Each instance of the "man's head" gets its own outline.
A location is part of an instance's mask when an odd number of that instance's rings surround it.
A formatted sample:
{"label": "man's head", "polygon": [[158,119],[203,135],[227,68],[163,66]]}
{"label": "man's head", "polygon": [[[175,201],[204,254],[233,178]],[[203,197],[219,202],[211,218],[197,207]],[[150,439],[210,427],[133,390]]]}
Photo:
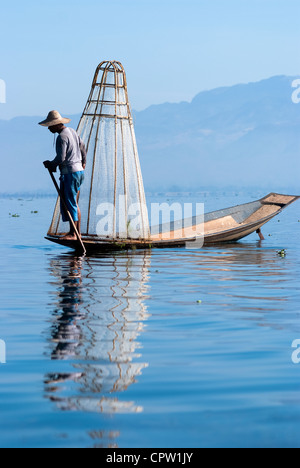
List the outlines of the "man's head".
{"label": "man's head", "polygon": [[[50,128],[49,129],[52,133],[56,133],[57,131],[61,131],[62,128],[60,126],[64,127],[64,124],[69,123],[71,120],[67,118],[63,118],[58,111],[50,111],[47,117],[47,119],[39,123],[39,125],[46,127]],[[59,129],[57,128],[60,127]]]}
{"label": "man's head", "polygon": [[52,134],[59,133],[65,128],[64,124],[60,123],[62,124],[58,124],[53,126],[49,126],[48,129]]}

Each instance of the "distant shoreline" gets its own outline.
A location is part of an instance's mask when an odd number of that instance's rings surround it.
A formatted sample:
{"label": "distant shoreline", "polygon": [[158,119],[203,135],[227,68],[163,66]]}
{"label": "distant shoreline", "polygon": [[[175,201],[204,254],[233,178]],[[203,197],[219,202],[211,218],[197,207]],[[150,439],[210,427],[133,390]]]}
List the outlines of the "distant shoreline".
{"label": "distant shoreline", "polygon": [[[257,186],[241,187],[226,186],[222,187],[216,187],[205,187],[201,190],[188,190],[184,188],[167,188],[164,190],[146,190],[146,198],[158,196],[166,196],[170,197],[175,196],[180,196],[184,197],[191,196],[196,196],[207,197],[213,194],[221,196],[230,195],[235,195],[239,196],[244,194],[248,195],[252,192],[254,194],[260,193],[265,194],[269,192],[283,193],[291,195],[300,195],[300,187],[298,188],[294,186],[290,187],[261,187]],[[0,193],[0,199],[19,198],[57,198],[57,194],[49,192],[25,192]]]}

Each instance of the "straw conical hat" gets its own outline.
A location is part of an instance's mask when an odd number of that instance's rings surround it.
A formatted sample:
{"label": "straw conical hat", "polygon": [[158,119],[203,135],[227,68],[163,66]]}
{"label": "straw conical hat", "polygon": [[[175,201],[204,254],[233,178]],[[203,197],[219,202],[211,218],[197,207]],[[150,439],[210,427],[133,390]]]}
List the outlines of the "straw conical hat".
{"label": "straw conical hat", "polygon": [[47,117],[47,119],[39,123],[39,125],[46,127],[47,127],[56,126],[54,125],[69,123],[71,120],[67,118],[63,118],[59,112],[55,110],[54,111],[50,111]]}

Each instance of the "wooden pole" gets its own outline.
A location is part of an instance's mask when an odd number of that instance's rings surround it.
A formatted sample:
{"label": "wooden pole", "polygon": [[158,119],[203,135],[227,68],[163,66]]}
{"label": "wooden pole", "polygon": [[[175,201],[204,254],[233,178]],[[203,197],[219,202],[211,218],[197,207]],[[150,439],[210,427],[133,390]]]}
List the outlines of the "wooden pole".
{"label": "wooden pole", "polygon": [[68,209],[65,201],[63,197],[62,196],[60,189],[54,176],[50,169],[48,167],[48,171],[56,189],[59,196],[61,200],[63,206],[66,212],[70,222],[73,228],[79,243],[80,243],[82,250],[83,255],[86,255],[86,250],[81,237],[77,229],[74,221]]}
{"label": "wooden pole", "polygon": [[265,239],[260,228],[255,232],[259,235],[260,240],[265,240]]}

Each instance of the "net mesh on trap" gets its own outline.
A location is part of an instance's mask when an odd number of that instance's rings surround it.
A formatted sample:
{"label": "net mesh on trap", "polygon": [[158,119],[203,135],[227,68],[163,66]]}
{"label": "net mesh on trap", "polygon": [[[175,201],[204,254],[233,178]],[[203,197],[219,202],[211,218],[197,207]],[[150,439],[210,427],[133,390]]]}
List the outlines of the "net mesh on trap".
{"label": "net mesh on trap", "polygon": [[[87,149],[87,164],[85,172],[85,179],[80,192],[79,204],[82,215],[82,221],[81,228],[83,236],[93,236],[101,238],[118,239],[148,239],[150,235],[149,221],[144,189],[131,111],[128,96],[125,71],[120,62],[108,61],[100,64],[97,68],[90,93],[77,130]],[[48,235],[60,235],[68,232],[68,223],[63,223],[60,214],[60,204],[58,198],[53,218]]]}

